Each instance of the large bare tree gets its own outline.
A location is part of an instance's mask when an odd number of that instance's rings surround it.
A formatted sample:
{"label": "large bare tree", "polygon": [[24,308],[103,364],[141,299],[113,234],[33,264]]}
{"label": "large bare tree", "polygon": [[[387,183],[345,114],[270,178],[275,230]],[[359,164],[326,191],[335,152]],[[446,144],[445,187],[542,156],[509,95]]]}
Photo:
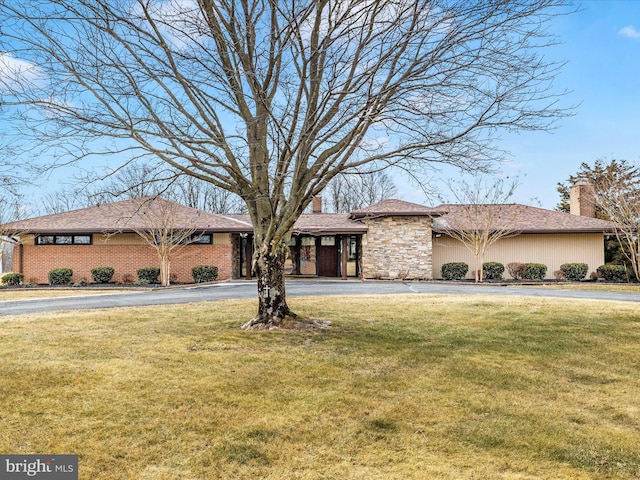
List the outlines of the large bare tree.
{"label": "large bare tree", "polygon": [[0,50],[3,64],[11,70],[0,77],[3,100],[15,119],[22,118],[39,142],[49,140],[48,155],[60,154],[59,162],[82,161],[96,154],[160,159],[181,173],[197,177],[242,197],[254,226],[254,268],[258,281],[258,314],[246,327],[278,326],[290,312],[286,301],[283,269],[291,228],[300,214],[336,175],[366,166],[373,169],[394,165],[415,174],[436,161],[467,168],[481,168],[496,158],[495,141],[501,130],[546,129],[563,112],[550,86],[560,65],[551,63],[544,54],[553,41],[546,30],[552,17],[566,12],[562,0],[33,0],[27,2],[0,0]]}

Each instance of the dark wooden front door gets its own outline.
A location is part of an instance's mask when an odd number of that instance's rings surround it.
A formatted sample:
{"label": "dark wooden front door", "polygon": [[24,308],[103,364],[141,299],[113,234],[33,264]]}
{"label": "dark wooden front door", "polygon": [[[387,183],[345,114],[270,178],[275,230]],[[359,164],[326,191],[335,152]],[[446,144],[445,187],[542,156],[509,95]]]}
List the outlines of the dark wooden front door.
{"label": "dark wooden front door", "polygon": [[318,276],[337,277],[338,275],[338,245],[336,240],[335,245],[322,245],[322,242],[318,242],[317,249]]}

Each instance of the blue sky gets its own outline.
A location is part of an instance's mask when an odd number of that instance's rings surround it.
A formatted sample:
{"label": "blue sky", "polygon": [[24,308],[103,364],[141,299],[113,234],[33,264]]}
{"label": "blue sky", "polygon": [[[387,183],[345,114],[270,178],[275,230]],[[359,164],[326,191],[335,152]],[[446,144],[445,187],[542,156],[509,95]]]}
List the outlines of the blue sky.
{"label": "blue sky", "polygon": [[[566,89],[572,92],[564,100],[567,105],[578,104],[574,116],[560,120],[554,133],[528,132],[504,136],[499,146],[511,152],[510,161],[502,168],[503,175],[519,178],[519,185],[512,201],[554,209],[558,201],[556,185],[575,173],[583,161],[591,164],[597,159],[623,159],[640,163],[640,0],[591,0],[582,2],[579,12],[554,19],[550,29],[562,43],[548,50],[547,55],[554,60],[567,62],[554,83],[557,91]],[[440,201],[435,197],[427,197],[420,191],[405,184],[401,175],[397,173],[396,178],[399,187],[398,198],[420,203],[435,204]],[[451,168],[440,173],[442,180],[460,175]],[[72,180],[62,172],[54,174],[56,181]],[[65,186],[55,181],[56,188]],[[434,182],[441,185],[445,182]]]}
{"label": "blue sky", "polygon": [[[566,104],[578,104],[574,116],[560,120],[554,133],[534,132],[505,136],[500,146],[511,151],[510,162],[503,167],[503,175],[518,176],[520,182],[512,201],[553,209],[559,200],[556,188],[558,182],[563,182],[579,169],[581,162],[592,164],[597,159],[624,159],[634,162],[640,162],[640,0],[593,0],[582,2],[580,12],[555,19],[550,31],[557,35],[562,43],[547,52],[551,59],[568,61],[555,82],[556,90],[566,89],[572,92],[565,99]],[[402,191],[404,199],[429,204],[421,192],[407,190]],[[456,172],[442,172],[445,177]]]}

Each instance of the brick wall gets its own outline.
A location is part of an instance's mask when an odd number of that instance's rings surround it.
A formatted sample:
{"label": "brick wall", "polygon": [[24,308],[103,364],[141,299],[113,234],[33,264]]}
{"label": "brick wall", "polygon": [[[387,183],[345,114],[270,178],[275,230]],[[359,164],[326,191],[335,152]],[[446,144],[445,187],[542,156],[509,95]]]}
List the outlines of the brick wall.
{"label": "brick wall", "polygon": [[411,279],[432,279],[432,218],[424,216],[388,216],[376,218],[366,218],[362,220],[368,227],[368,233],[362,237],[362,274],[364,278]]}
{"label": "brick wall", "polygon": [[[155,249],[145,245],[112,245],[107,242],[91,245],[23,245],[22,250],[22,272],[26,281],[43,284],[48,283],[48,271],[57,268],[71,268],[73,272],[73,282],[83,279],[92,282],[91,268],[106,266],[115,268],[113,282],[125,282],[127,275],[131,281],[137,281],[137,269],[145,267],[158,267],[159,263]],[[213,265],[219,268],[218,278],[222,280],[231,278],[232,258],[232,247],[230,242],[218,245],[216,241],[213,245],[187,245],[178,258],[171,260],[171,273],[179,283],[194,282],[190,271],[195,265]],[[20,255],[14,255],[14,271],[19,271]]]}

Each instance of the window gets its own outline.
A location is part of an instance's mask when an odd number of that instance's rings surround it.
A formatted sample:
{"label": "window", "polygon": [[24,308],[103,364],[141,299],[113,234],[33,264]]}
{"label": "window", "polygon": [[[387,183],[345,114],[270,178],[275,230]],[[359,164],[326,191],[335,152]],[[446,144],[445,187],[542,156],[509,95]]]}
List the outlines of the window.
{"label": "window", "polygon": [[74,235],[73,238],[73,244],[84,245],[90,245],[91,243],[91,235]]}
{"label": "window", "polygon": [[358,247],[357,244],[357,237],[353,235],[349,237],[348,252],[348,259],[349,261],[353,261],[357,260]]}
{"label": "window", "polygon": [[54,244],[55,237],[52,235],[47,235],[45,236],[37,236],[36,239],[36,244],[39,245],[47,245]]}
{"label": "window", "polygon": [[35,239],[35,244],[38,245],[91,245],[92,241],[92,235],[38,235]]}
{"label": "window", "polygon": [[322,236],[321,239],[321,245],[324,246],[335,246],[336,244],[336,240],[335,236]]}
{"label": "window", "polygon": [[201,234],[196,234],[192,235],[191,239],[191,243],[196,244],[211,244],[213,236],[210,234],[203,233]]}

